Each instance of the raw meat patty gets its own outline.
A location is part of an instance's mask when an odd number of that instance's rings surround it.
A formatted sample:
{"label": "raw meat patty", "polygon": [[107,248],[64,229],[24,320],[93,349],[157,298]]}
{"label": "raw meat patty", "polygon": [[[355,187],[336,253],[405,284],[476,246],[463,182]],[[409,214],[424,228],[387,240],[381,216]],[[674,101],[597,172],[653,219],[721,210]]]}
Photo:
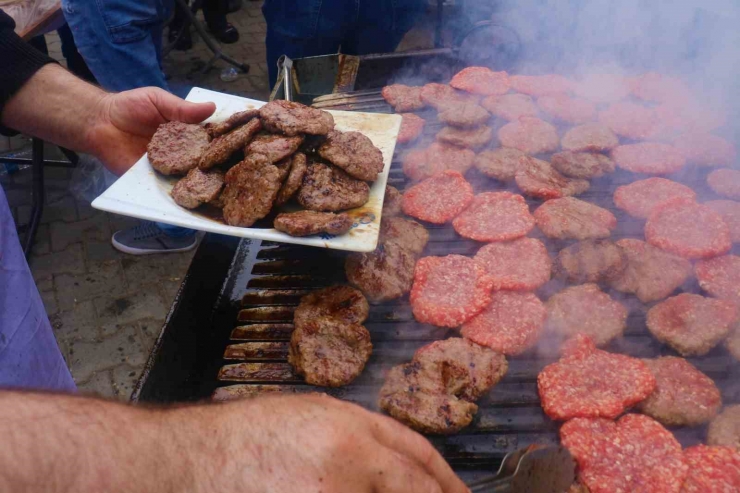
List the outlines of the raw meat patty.
{"label": "raw meat patty", "polygon": [[302,297],[299,304],[294,313],[294,324],[298,326],[319,318],[331,318],[347,324],[361,324],[367,319],[369,312],[369,304],[360,291],[349,286],[338,285],[314,291]]}
{"label": "raw meat patty", "polygon": [[725,446],[732,447],[740,452],[740,403],[734,405],[726,406],[721,413],[712,420],[708,427],[707,440],[707,445]]}
{"label": "raw meat patty", "polygon": [[363,325],[344,322],[330,317],[319,317],[305,322],[295,327],[290,340],[288,360],[296,373],[304,376],[306,382],[312,385],[338,387],[349,384],[361,373],[372,352],[372,345],[369,332]]}
{"label": "raw meat patty", "polygon": [[563,151],[552,155],[551,160],[552,166],[558,171],[564,175],[571,178],[586,179],[597,178],[615,171],[615,164],[609,157],[602,154],[591,152],[581,152]]}
{"label": "raw meat patty", "polygon": [[528,156],[518,149],[502,147],[492,150],[486,150],[476,155],[474,161],[474,165],[480,172],[489,177],[497,179],[501,181],[510,181],[514,179],[516,171],[522,159]]}
{"label": "raw meat patty", "polygon": [[553,118],[567,123],[576,124],[580,124],[595,120],[596,116],[596,106],[591,102],[582,98],[576,98],[563,94],[555,94],[538,97],[537,104],[542,111]]}
{"label": "raw meat patty", "polygon": [[650,72],[636,78],[632,87],[632,93],[637,97],[646,101],[661,102],[673,101],[681,103],[691,98],[691,92],[687,85],[677,78],[668,76],[654,72]]}
{"label": "raw meat patty", "polygon": [[299,103],[282,100],[273,100],[260,108],[260,117],[265,128],[274,133],[282,133],[288,136],[294,136],[299,134],[322,135],[328,135],[334,128],[334,121],[332,115],[328,112],[306,106]]}
{"label": "raw meat patty", "polygon": [[244,161],[229,169],[225,176],[225,188],[220,197],[224,204],[223,211],[223,216],[226,223],[233,226],[248,227],[264,217],[270,212],[280,187],[280,177],[278,169],[267,160],[263,155],[256,154],[247,157]]}
{"label": "raw meat patty", "polygon": [[600,417],[614,419],[631,406],[643,400],[653,392],[657,381],[648,368],[641,360],[620,354],[614,354],[595,348],[593,341],[587,337],[579,334],[564,347],[564,355],[559,361],[546,366],[538,376],[538,388],[543,410],[552,419],[561,421],[586,417],[593,418]]}
{"label": "raw meat patty", "polygon": [[571,197],[566,197],[558,199],[549,200],[535,210],[533,214],[537,225],[548,238],[583,240],[591,238],[607,238],[617,226],[616,217],[607,210],[587,202]]}
{"label": "raw meat patty", "polygon": [[590,151],[597,152],[601,152],[611,150],[619,145],[619,141],[617,137],[608,127],[598,123],[587,123],[572,128],[565,133],[561,142],[562,148],[567,151],[580,152]]}
{"label": "raw meat patty", "polygon": [[353,219],[345,213],[337,214],[330,212],[302,211],[278,214],[274,221],[274,228],[289,235],[301,237],[323,233],[334,235],[341,235],[347,233],[351,228],[353,224]]}
{"label": "raw meat patty", "polygon": [[736,243],[740,242],[740,203],[729,200],[716,200],[705,202],[704,205],[719,213],[729,229],[732,242]]}
{"label": "raw meat patty", "polygon": [[593,283],[606,282],[620,277],[627,268],[628,257],[621,247],[609,240],[584,240],[573,244],[561,250],[555,260],[553,268],[553,276],[575,283],[589,282]]}
{"label": "raw meat patty", "polygon": [[429,239],[429,234],[423,226],[415,221],[400,217],[389,217],[382,220],[380,230],[380,242],[386,244],[394,243],[415,255],[420,255],[424,249]]}
{"label": "raw meat patty", "polygon": [[730,447],[710,446],[700,444],[684,449],[684,458],[689,468],[689,472],[681,490],[682,493],[706,493],[710,492],[727,493],[740,491],[740,452]]}
{"label": "raw meat patty", "polygon": [[415,111],[423,108],[427,105],[422,101],[420,95],[422,87],[413,87],[400,84],[393,84],[388,86],[383,87],[381,93],[383,97],[394,109],[398,113]]}
{"label": "raw meat patty", "polygon": [[431,177],[438,173],[447,170],[456,171],[464,175],[472,166],[476,154],[471,150],[438,142],[434,142],[426,149],[420,150],[416,150],[409,152],[403,162],[403,170],[404,174],[413,180],[423,180]]}
{"label": "raw meat patty", "polygon": [[305,154],[297,151],[290,159],[290,167],[287,175],[281,186],[275,201],[276,205],[282,205],[292,198],[300,188],[307,171],[307,160]]}
{"label": "raw meat patty", "polygon": [[360,132],[350,131],[346,132],[332,131],[318,150],[319,155],[323,158],[342,169],[351,176],[358,179],[368,181],[375,181],[379,173],[383,171],[384,165],[382,153],[373,143],[370,139]]}
{"label": "raw meat patty", "polygon": [[655,138],[660,131],[660,125],[657,114],[654,110],[635,103],[625,102],[613,104],[606,109],[599,112],[598,117],[598,121],[619,136],[636,140],[642,140]]}
{"label": "raw meat patty", "polygon": [[463,104],[478,103],[478,97],[456,89],[446,84],[430,83],[422,87],[420,94],[422,101],[426,104],[435,108],[439,111],[443,111],[449,107],[457,107]]}
{"label": "raw meat patty", "polygon": [[271,163],[282,160],[296,152],[298,148],[302,143],[305,138],[301,135],[291,137],[263,132],[256,135],[246,147],[244,151],[246,155],[254,153],[265,155]]}
{"label": "raw meat patty", "polygon": [[523,116],[530,116],[534,117],[538,115],[538,109],[531,97],[523,94],[514,94],[506,94],[499,96],[489,96],[482,101],[481,105],[492,114],[508,121],[516,121]]}
{"label": "raw meat patty", "polygon": [[730,330],[732,331],[725,340],[723,344],[725,348],[732,357],[740,361],[740,331],[737,326]]}
{"label": "raw meat patty", "polygon": [[413,186],[405,191],[402,200],[402,210],[408,215],[421,220],[437,224],[442,224],[450,221],[466,208],[473,199],[473,191],[471,186],[460,173],[453,171],[444,171]]}
{"label": "raw meat patty", "polygon": [[259,109],[251,109],[235,113],[230,116],[224,121],[216,123],[206,123],[204,127],[210,136],[213,138],[223,135],[255,118],[259,117]]}
{"label": "raw meat patty", "polygon": [[642,142],[642,143],[622,145],[612,150],[611,155],[617,166],[631,172],[655,175],[663,175],[673,173],[680,170],[685,164],[685,158],[683,154],[674,147],[668,144],[653,142]]}
{"label": "raw meat patty", "polygon": [[474,94],[489,96],[494,95],[505,94],[509,89],[508,75],[505,71],[495,72],[486,67],[466,67],[455,75],[450,82],[450,86]]}
{"label": "raw meat patty", "polygon": [[159,126],[147,146],[148,159],[155,170],[165,175],[183,175],[193,168],[197,167],[203,154],[209,146],[209,136],[206,130],[200,125],[172,121]]}
{"label": "raw meat patty", "polygon": [[692,272],[692,266],[689,261],[678,256],[668,253],[645,242],[637,239],[626,238],[617,241],[617,245],[621,247],[627,256],[627,268],[622,274],[610,281],[611,286],[616,290],[627,293],[633,293],[644,303],[661,300],[669,296],[688,279]]}
{"label": "raw meat patty", "polygon": [[524,236],[534,228],[535,222],[523,197],[509,192],[484,192],[474,197],[468,207],[453,220],[453,226],[456,232],[464,237],[484,242],[499,241],[507,241]]}
{"label": "raw meat patty", "polygon": [[244,125],[235,129],[230,132],[212,140],[208,146],[202,154],[198,165],[200,169],[205,170],[225,162],[236,152],[244,148],[259,131],[262,130],[262,122],[258,119],[252,119]]}
{"label": "raw meat patty", "polygon": [[485,124],[489,120],[491,115],[480,105],[472,103],[467,103],[450,107],[445,110],[438,113],[438,121],[454,127],[466,128],[470,128]]}
{"label": "raw meat patty", "polygon": [[647,359],[643,360],[656,378],[656,387],[652,394],[638,405],[639,411],[655,419],[666,426],[697,426],[711,421],[717,413],[722,404],[720,391],[711,379],[683,358],[666,356],[655,359]]}
{"label": "raw meat patty", "polygon": [[322,163],[314,163],[309,165],[305,174],[301,188],[297,191],[297,200],[306,209],[318,211],[340,211],[362,206],[366,203],[369,197],[369,187],[366,182],[353,178],[339,168],[331,167]]}
{"label": "raw meat patty", "polygon": [[556,129],[553,125],[535,117],[521,117],[516,121],[508,123],[499,129],[498,134],[499,141],[503,147],[508,147],[515,148],[532,155],[555,151],[559,148],[560,142]]}
{"label": "raw meat patty", "polygon": [[596,73],[589,74],[575,84],[574,88],[574,92],[578,95],[597,103],[608,103],[618,101],[628,96],[631,90],[631,85],[629,80],[624,76],[613,74],[601,74]]}
{"label": "raw meat patty", "polygon": [[574,86],[573,82],[562,76],[553,74],[535,76],[519,75],[509,76],[510,87],[515,91],[532,96],[540,96],[549,94],[566,93],[571,91]]}
{"label": "raw meat patty", "polygon": [[736,162],[737,152],[735,146],[731,143],[724,139],[707,133],[692,132],[690,133],[682,134],[673,141],[673,145],[686,156],[687,162],[701,166],[725,166],[730,167]]}
{"label": "raw meat patty", "polygon": [[695,268],[695,273],[701,288],[712,296],[715,297],[735,302],[740,304],[740,257],[733,255],[722,256],[697,262]]}
{"label": "raw meat patty", "polygon": [[403,144],[408,143],[418,138],[422,133],[426,123],[424,119],[412,113],[401,113],[402,121],[397,140],[397,142]]}
{"label": "raw meat patty", "polygon": [[712,190],[719,195],[732,199],[740,200],[740,170],[730,169],[719,169],[711,172],[707,177],[707,183]]}
{"label": "raw meat patty", "polygon": [[620,303],[614,300],[607,294],[601,291],[597,284],[584,284],[566,288],[552,296],[546,303],[547,315],[547,328],[568,338],[580,333],[590,337],[597,346],[604,346],[613,339],[622,336],[625,329],[628,310]]}
{"label": "raw meat patty", "polygon": [[491,296],[491,302],[484,310],[463,324],[461,328],[461,335],[466,338],[478,344],[489,347],[495,351],[507,355],[518,355],[530,348],[537,342],[543,329],[546,315],[544,306],[534,293],[506,291],[495,291]]}
{"label": "raw meat patty", "polygon": [[689,259],[708,258],[723,254],[729,251],[732,245],[729,229],[719,213],[704,205],[698,204],[690,200],[678,198],[670,201],[656,208],[650,216],[645,226],[645,236],[648,243],[662,249]]}
{"label": "raw meat patty", "polygon": [[224,181],[223,173],[219,172],[204,172],[196,167],[189,171],[187,175],[176,183],[171,192],[171,195],[176,203],[181,206],[189,209],[193,209],[205,203],[210,202],[219,196],[223,187]]}
{"label": "raw meat patty", "polygon": [[421,323],[453,328],[459,326],[482,311],[490,302],[491,282],[484,269],[472,259],[458,255],[449,255],[445,257],[424,257],[417,262],[410,298],[410,302],[415,319]]}
{"label": "raw meat patty", "polygon": [[518,186],[525,194],[545,200],[580,194],[588,190],[590,184],[587,180],[567,178],[561,174],[548,162],[529,156],[521,160],[515,174],[515,180]]}
{"label": "raw meat patty", "polygon": [[486,146],[493,138],[493,132],[490,127],[483,125],[476,128],[468,129],[464,129],[448,126],[441,129],[436,135],[436,139],[441,142],[451,145],[475,150]]}
{"label": "raw meat patty", "polygon": [[402,194],[398,189],[390,185],[386,185],[385,193],[382,212],[382,217],[387,218],[400,215],[402,212],[401,208]]}
{"label": "raw meat patty", "polygon": [[667,344],[683,356],[701,356],[707,353],[728,335],[733,325],[738,321],[738,308],[734,303],[724,300],[719,300],[688,293],[683,293],[667,299],[651,308],[647,314],[647,327],[656,339]]}
{"label": "raw meat patty", "polygon": [[367,253],[352,253],[348,255],[345,264],[345,272],[348,282],[362,291],[365,296],[372,302],[380,302],[400,298],[411,290],[416,260],[415,254],[393,243],[381,243],[374,251]]}
{"label": "raw meat patty", "polygon": [[674,181],[658,177],[653,177],[643,180],[639,180],[617,188],[614,193],[613,198],[615,205],[632,216],[638,218],[647,219],[654,209],[676,198],[683,198],[694,201],[697,194],[690,188]]}
{"label": "raw meat patty", "polygon": [[492,279],[494,290],[513,290],[532,291],[537,289],[549,281],[552,267],[552,263],[544,243],[534,238],[521,238],[513,241],[490,243],[482,247],[475,255],[475,260],[485,268],[487,273]]}
{"label": "raw meat patty", "polygon": [[561,443],[568,449],[578,463],[579,481],[587,486],[590,493],[679,493],[688,472],[680,444],[670,432],[651,418],[637,414],[628,414],[615,422],[607,419],[577,418],[563,425],[560,430]]}

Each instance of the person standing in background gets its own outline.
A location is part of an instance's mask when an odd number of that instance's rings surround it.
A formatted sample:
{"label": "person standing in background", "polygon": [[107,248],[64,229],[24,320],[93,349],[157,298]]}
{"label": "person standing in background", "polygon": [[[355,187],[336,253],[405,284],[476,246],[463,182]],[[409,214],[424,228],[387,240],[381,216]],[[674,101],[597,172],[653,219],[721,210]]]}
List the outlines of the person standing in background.
{"label": "person standing in background", "polygon": [[[228,22],[226,17],[229,12],[229,0],[204,0],[202,3],[203,16],[210,32],[220,42],[226,44],[231,44],[236,43],[239,39],[239,32],[232,24]],[[174,16],[169,26],[168,39],[170,43],[174,42],[180,30],[186,21],[186,16],[179,4],[175,3],[175,7]],[[183,34],[175,46],[175,49],[185,51],[192,48],[192,38],[189,27]]]}

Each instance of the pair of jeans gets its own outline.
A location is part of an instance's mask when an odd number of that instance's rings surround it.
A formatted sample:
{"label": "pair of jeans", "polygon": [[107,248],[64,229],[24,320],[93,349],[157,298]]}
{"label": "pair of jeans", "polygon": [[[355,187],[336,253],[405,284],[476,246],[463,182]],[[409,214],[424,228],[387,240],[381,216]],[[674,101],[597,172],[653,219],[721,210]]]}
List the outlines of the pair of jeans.
{"label": "pair of jeans", "polygon": [[262,10],[267,23],[266,47],[270,86],[274,86],[277,76],[277,59],[284,54],[291,58],[299,58],[338,53],[340,49],[343,54],[354,55],[393,52],[404,36],[427,6],[427,0],[265,0]]}

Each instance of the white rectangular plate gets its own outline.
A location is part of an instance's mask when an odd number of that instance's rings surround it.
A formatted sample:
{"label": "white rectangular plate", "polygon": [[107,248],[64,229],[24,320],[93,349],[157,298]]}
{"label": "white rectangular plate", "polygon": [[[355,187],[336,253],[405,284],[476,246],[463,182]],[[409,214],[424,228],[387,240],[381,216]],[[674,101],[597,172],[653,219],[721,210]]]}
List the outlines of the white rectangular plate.
{"label": "white rectangular plate", "polygon": [[[179,206],[171,199],[170,192],[177,179],[165,177],[154,171],[145,155],[106,191],[93,201],[92,206],[98,209],[118,214],[210,232],[234,236],[360,252],[373,251],[377,244],[385,188],[401,122],[400,115],[331,111],[338,130],[347,131],[354,130],[365,134],[382,152],[385,166],[383,171],[371,186],[369,200],[363,207],[347,211],[355,219],[351,231],[342,236],[320,235],[305,237],[293,237],[273,229],[247,228],[230,226]],[[186,99],[195,102],[214,102],[217,107],[215,114],[206,121],[222,121],[235,112],[262,106],[264,102],[234,96],[194,87]]]}

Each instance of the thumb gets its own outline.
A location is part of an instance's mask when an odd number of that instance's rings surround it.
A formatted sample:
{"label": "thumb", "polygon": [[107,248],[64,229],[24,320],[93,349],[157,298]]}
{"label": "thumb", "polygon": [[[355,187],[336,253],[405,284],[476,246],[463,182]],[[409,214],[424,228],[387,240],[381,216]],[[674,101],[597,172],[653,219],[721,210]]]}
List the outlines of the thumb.
{"label": "thumb", "polygon": [[152,94],[152,100],[160,114],[168,121],[178,121],[186,123],[200,123],[215,112],[216,106],[214,102],[196,103],[188,102],[163,90],[159,90]]}

